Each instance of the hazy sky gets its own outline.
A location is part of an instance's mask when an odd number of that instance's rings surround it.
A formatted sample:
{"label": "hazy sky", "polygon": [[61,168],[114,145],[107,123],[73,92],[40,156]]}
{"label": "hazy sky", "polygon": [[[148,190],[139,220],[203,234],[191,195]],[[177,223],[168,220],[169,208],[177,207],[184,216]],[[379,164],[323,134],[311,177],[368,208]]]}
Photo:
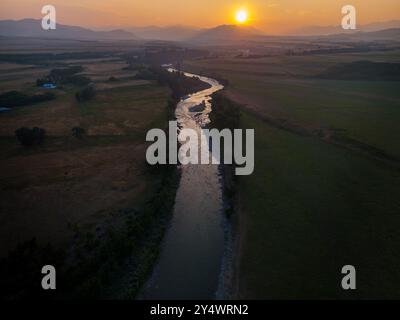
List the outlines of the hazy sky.
{"label": "hazy sky", "polygon": [[304,26],[317,25],[339,25],[341,20],[341,6],[349,4],[354,5],[357,9],[358,22],[362,24],[378,21],[393,20],[400,19],[400,0],[250,0],[246,1],[226,0],[67,0],[0,0],[0,19],[40,18],[41,5],[52,4],[56,7],[58,23],[73,24],[91,27],[114,26],[174,25],[186,25],[200,27],[211,27],[222,24],[232,23],[235,10],[241,7],[247,8],[252,20],[251,24],[267,32],[275,33]]}

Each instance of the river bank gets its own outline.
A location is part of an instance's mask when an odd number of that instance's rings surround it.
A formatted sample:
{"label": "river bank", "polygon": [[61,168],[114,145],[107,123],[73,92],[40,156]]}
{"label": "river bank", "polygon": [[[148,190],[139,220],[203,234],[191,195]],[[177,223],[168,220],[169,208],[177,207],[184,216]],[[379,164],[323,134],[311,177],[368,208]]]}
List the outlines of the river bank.
{"label": "river bank", "polygon": [[[188,165],[180,166],[181,174],[181,179],[175,202],[174,213],[163,243],[159,260],[152,274],[141,295],[143,299],[215,299],[218,289],[224,252],[225,240],[223,189],[218,165],[208,165]],[[200,135],[205,134],[201,131],[210,123],[209,115],[212,109],[212,94],[224,87],[213,79],[192,74],[184,73],[185,76],[193,79],[197,78],[211,86],[209,88],[184,97],[178,103],[175,114],[180,128],[189,128],[194,130]],[[202,109],[191,109],[199,105],[203,105]],[[175,69],[169,69],[173,74]]]}

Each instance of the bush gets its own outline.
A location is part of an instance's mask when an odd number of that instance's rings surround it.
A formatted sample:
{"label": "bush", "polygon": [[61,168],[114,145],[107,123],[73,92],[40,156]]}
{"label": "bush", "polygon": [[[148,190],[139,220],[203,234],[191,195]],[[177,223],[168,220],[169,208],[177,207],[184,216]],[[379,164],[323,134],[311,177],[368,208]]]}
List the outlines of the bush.
{"label": "bush", "polygon": [[95,86],[92,84],[90,84],[84,88],[80,91],[76,93],[76,100],[79,102],[83,102],[91,99],[96,95]]}
{"label": "bush", "polygon": [[135,75],[135,79],[142,80],[155,80],[157,79],[157,75],[152,72],[151,70],[147,69],[142,69]]}
{"label": "bush", "polygon": [[80,139],[82,139],[85,134],[86,134],[86,130],[80,127],[76,127],[72,128],[72,134],[75,138]]}
{"label": "bush", "polygon": [[53,69],[46,77],[38,79],[36,82],[37,86],[41,86],[46,83],[69,84],[69,83],[75,85],[81,86],[89,84],[91,80],[87,77],[77,74],[84,70],[82,66],[70,66],[72,67],[65,68]]}
{"label": "bush", "polygon": [[[54,296],[54,290],[43,290],[40,285],[41,280],[43,276],[40,271],[42,267],[50,262],[57,268],[62,265],[65,258],[65,252],[55,249],[49,244],[45,246],[40,246],[35,239],[19,243],[14,250],[10,251],[8,255],[0,260],[0,271],[3,276],[0,279],[0,286],[1,290],[0,295],[0,300],[10,300],[39,298],[49,298]],[[61,277],[58,274],[58,279]]]}
{"label": "bush", "polygon": [[44,139],[45,135],[45,130],[41,128],[35,127],[31,129],[24,127],[21,128],[15,131],[16,136],[18,140],[22,145],[27,146],[37,145],[42,143]]}
{"label": "bush", "polygon": [[50,76],[61,78],[62,78],[76,74],[81,72],[84,70],[82,66],[73,66],[66,68],[52,69],[50,73]]}
{"label": "bush", "polygon": [[4,93],[0,95],[0,106],[9,108],[31,104],[37,103],[41,102],[55,99],[57,97],[52,93],[50,93],[38,94],[30,96],[25,94],[18,91],[10,91]]}
{"label": "bush", "polygon": [[91,79],[85,76],[79,75],[73,75],[73,76],[66,78],[62,83],[66,84],[69,83],[77,86],[81,86],[88,85],[91,81]]}

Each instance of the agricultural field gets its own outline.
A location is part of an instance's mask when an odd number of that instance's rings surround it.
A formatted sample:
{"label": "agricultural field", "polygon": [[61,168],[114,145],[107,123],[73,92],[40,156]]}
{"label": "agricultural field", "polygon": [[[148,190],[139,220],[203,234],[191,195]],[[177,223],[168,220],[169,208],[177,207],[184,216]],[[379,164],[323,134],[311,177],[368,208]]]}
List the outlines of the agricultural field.
{"label": "agricultural field", "polygon": [[[400,155],[400,130],[397,123],[400,118],[400,95],[397,81],[338,80],[322,79],[315,77],[332,66],[357,61],[400,62],[399,52],[372,53],[300,56],[274,56],[255,59],[226,58],[186,61],[185,68],[190,71],[212,75],[229,81],[225,95],[242,106],[241,127],[255,129],[255,170],[253,175],[240,178],[237,183],[237,204],[239,236],[236,272],[236,293],[239,298],[271,299],[334,298],[369,298],[400,297],[398,288],[399,274],[395,267],[400,264],[400,235],[398,231],[400,203],[400,175],[398,159]],[[340,288],[341,268],[345,264],[357,265],[359,284],[356,291],[349,293]]]}
{"label": "agricultural field", "polygon": [[226,94],[260,116],[264,115],[282,121],[287,121],[294,125],[314,130],[323,130],[328,135],[336,132],[345,137],[374,147],[396,157],[400,157],[400,144],[396,142],[400,132],[396,122],[400,114],[400,94],[397,88],[399,83],[395,81],[344,81],[321,79],[313,77],[337,64],[363,60],[379,62],[400,62],[400,55],[388,51],[387,56],[379,53],[308,56],[281,56],[256,59],[221,59],[199,60],[186,62],[185,66],[190,70],[207,74],[215,74],[230,81]]}
{"label": "agricultural field", "polygon": [[[80,103],[75,99],[76,87],[69,85],[47,90],[35,86],[37,78],[49,72],[49,68],[12,64],[0,64],[0,77],[2,91],[15,90],[30,94],[48,90],[56,95],[56,99],[32,105],[17,107],[0,115],[0,141],[2,152],[0,160],[1,172],[1,200],[0,257],[4,256],[19,243],[35,238],[42,245],[50,243],[57,248],[64,248],[71,243],[78,227],[83,233],[93,230],[121,210],[132,207],[139,208],[145,204],[158,182],[149,172],[145,162],[145,133],[149,128],[164,127],[167,121],[166,101],[170,93],[166,87],[162,87],[151,81],[133,80],[134,72],[123,71],[124,62],[88,60],[79,62],[88,76],[93,77],[97,90],[95,98]],[[46,130],[46,138],[41,145],[30,148],[22,147],[15,138],[15,130],[21,127],[39,127]],[[83,138],[74,136],[72,129],[78,127],[84,130]],[[108,82],[110,76],[117,78],[115,82]],[[9,81],[11,75],[15,80]]]}
{"label": "agricultural field", "polygon": [[[338,298],[342,299],[396,297],[400,296],[396,283],[400,280],[396,266],[399,262],[400,234],[397,227],[400,222],[398,214],[400,206],[400,172],[338,147],[327,144],[313,137],[304,137],[266,125],[253,115],[242,113],[242,127],[255,129],[255,171],[253,175],[239,179],[239,227],[241,234],[238,287],[239,297],[261,299]],[[349,293],[340,288],[341,267],[348,264],[357,266],[358,287],[356,292]]]}

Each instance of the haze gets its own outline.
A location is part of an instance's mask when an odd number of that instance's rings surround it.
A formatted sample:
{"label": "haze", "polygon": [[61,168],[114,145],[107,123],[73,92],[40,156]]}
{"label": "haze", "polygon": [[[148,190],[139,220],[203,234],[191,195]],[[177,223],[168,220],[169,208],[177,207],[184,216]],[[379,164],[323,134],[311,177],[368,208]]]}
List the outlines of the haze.
{"label": "haze", "polygon": [[[2,0],[0,6],[0,19],[40,18],[40,6],[51,3],[57,7],[58,23],[99,28],[111,26],[138,26],[157,25],[161,26],[172,25],[184,25],[202,28],[225,24],[234,23],[234,12],[242,7],[248,8],[250,16],[250,23],[261,30],[270,33],[280,33],[301,27],[318,25],[323,26],[340,24],[341,16],[341,6],[349,4],[349,0],[255,0],[251,1],[213,0],[124,0],[69,0],[67,6],[63,0],[17,0]],[[399,18],[400,4],[399,0],[354,0],[350,2],[357,8],[359,24],[366,24],[378,21],[394,20]]]}

